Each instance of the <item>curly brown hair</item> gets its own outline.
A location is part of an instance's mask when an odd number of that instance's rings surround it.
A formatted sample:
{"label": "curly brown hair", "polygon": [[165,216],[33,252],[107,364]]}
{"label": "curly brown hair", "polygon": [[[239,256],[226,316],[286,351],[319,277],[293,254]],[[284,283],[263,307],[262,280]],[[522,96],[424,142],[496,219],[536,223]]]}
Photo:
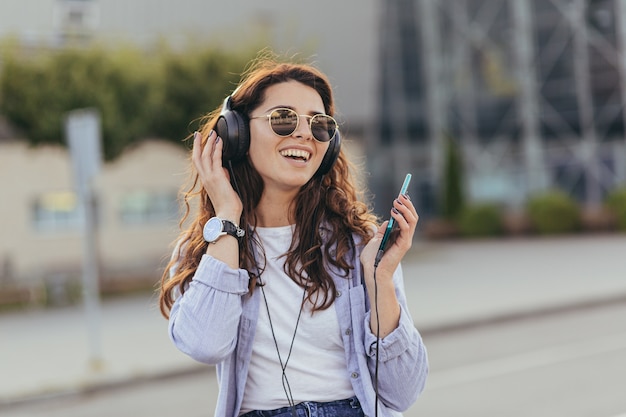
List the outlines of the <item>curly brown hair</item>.
{"label": "curly brown hair", "polygon": [[[313,310],[322,310],[332,305],[336,296],[336,287],[324,263],[327,262],[343,271],[347,277],[353,266],[346,256],[352,247],[352,234],[358,236],[363,243],[369,241],[378,220],[364,201],[364,189],[358,185],[354,177],[356,167],[341,149],[338,158],[328,173],[314,176],[300,190],[293,203],[295,226],[292,242],[285,261],[285,272],[299,285],[307,287],[307,299],[314,305]],[[203,238],[202,229],[207,220],[216,214],[205,189],[200,185],[198,174],[192,164],[190,184],[181,190],[185,212],[179,224],[182,231],[178,239],[175,251],[162,276],[159,301],[162,314],[167,318],[174,302],[176,293],[183,294],[193,277],[208,244]],[[293,80],[311,87],[318,92],[323,102],[326,114],[334,115],[334,106],[331,87],[327,77],[312,65],[297,63],[279,63],[272,59],[258,59],[244,74],[241,81],[231,98],[231,109],[247,116],[263,102],[266,89],[272,85]],[[231,182],[239,194],[243,204],[243,211],[239,224],[249,226],[249,231],[239,244],[239,268],[247,269],[250,278],[249,289],[253,292],[266,261],[256,259],[252,247],[257,219],[255,211],[264,189],[262,179],[247,157],[231,165]],[[210,129],[214,129],[221,110],[219,108],[204,117],[200,131],[203,138],[208,138]],[[322,236],[320,232],[322,228],[329,231]],[[182,226],[189,220],[188,227]],[[190,219],[192,211],[195,217]]]}

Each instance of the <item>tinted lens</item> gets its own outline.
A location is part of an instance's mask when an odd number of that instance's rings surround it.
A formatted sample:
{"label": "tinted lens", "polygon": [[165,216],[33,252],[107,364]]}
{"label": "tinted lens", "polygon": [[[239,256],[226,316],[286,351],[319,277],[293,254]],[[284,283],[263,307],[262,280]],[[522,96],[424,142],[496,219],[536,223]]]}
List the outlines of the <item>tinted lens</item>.
{"label": "tinted lens", "polygon": [[292,134],[295,130],[297,126],[298,122],[298,116],[296,112],[290,109],[278,109],[273,111],[270,115],[270,124],[272,129],[277,135],[282,136],[287,136]]}
{"label": "tinted lens", "polygon": [[335,120],[331,117],[323,114],[318,114],[311,118],[310,125],[312,133],[315,139],[321,142],[327,142],[334,138],[337,128]]}

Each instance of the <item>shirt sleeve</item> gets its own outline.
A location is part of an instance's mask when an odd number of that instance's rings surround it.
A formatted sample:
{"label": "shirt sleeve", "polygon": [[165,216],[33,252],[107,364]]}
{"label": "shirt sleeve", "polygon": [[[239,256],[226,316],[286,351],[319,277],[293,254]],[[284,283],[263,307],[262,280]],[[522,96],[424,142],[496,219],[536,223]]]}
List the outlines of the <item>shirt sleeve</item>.
{"label": "shirt sleeve", "polygon": [[[423,390],[428,372],[428,362],[426,348],[409,312],[407,307],[401,266],[394,273],[393,278],[397,297],[400,303],[401,313],[398,326],[384,338],[379,340],[379,347],[378,358],[379,362],[378,379],[379,396],[386,406],[398,411],[404,411],[412,405]],[[371,312],[367,311],[365,318],[365,349],[368,356],[368,366],[373,380],[374,378],[377,352],[376,347],[377,338],[372,332],[369,325]]]}
{"label": "shirt sleeve", "polygon": [[248,293],[248,272],[242,269],[233,269],[223,262],[204,254],[186,291],[177,298],[170,312],[169,327],[170,337],[177,348],[197,361],[213,365],[221,361],[233,351],[236,345],[238,325],[242,311],[242,296]]}

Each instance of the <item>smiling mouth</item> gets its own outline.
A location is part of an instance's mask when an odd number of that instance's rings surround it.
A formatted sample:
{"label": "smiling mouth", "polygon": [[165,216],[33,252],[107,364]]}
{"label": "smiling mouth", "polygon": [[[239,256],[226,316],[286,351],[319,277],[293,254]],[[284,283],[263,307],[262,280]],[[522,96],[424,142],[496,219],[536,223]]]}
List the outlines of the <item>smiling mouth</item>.
{"label": "smiling mouth", "polygon": [[305,161],[305,162],[308,161],[311,155],[309,152],[303,150],[295,149],[287,149],[279,152],[284,157],[290,158],[293,159]]}

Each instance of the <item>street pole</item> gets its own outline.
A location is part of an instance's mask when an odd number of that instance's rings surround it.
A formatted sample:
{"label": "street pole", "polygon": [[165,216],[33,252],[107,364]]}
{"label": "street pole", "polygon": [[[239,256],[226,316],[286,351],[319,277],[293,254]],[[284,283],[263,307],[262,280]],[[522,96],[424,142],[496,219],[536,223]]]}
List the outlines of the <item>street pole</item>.
{"label": "street pole", "polygon": [[101,369],[103,365],[101,334],[101,312],[98,267],[97,262],[96,226],[95,209],[95,196],[93,190],[93,179],[99,171],[101,166],[100,133],[100,118],[98,112],[92,109],[79,109],[68,113],[65,125],[74,174],[75,186],[78,195],[79,205],[84,220],[82,229],[83,239],[82,285],[89,346],[89,365],[92,370],[97,371]]}

